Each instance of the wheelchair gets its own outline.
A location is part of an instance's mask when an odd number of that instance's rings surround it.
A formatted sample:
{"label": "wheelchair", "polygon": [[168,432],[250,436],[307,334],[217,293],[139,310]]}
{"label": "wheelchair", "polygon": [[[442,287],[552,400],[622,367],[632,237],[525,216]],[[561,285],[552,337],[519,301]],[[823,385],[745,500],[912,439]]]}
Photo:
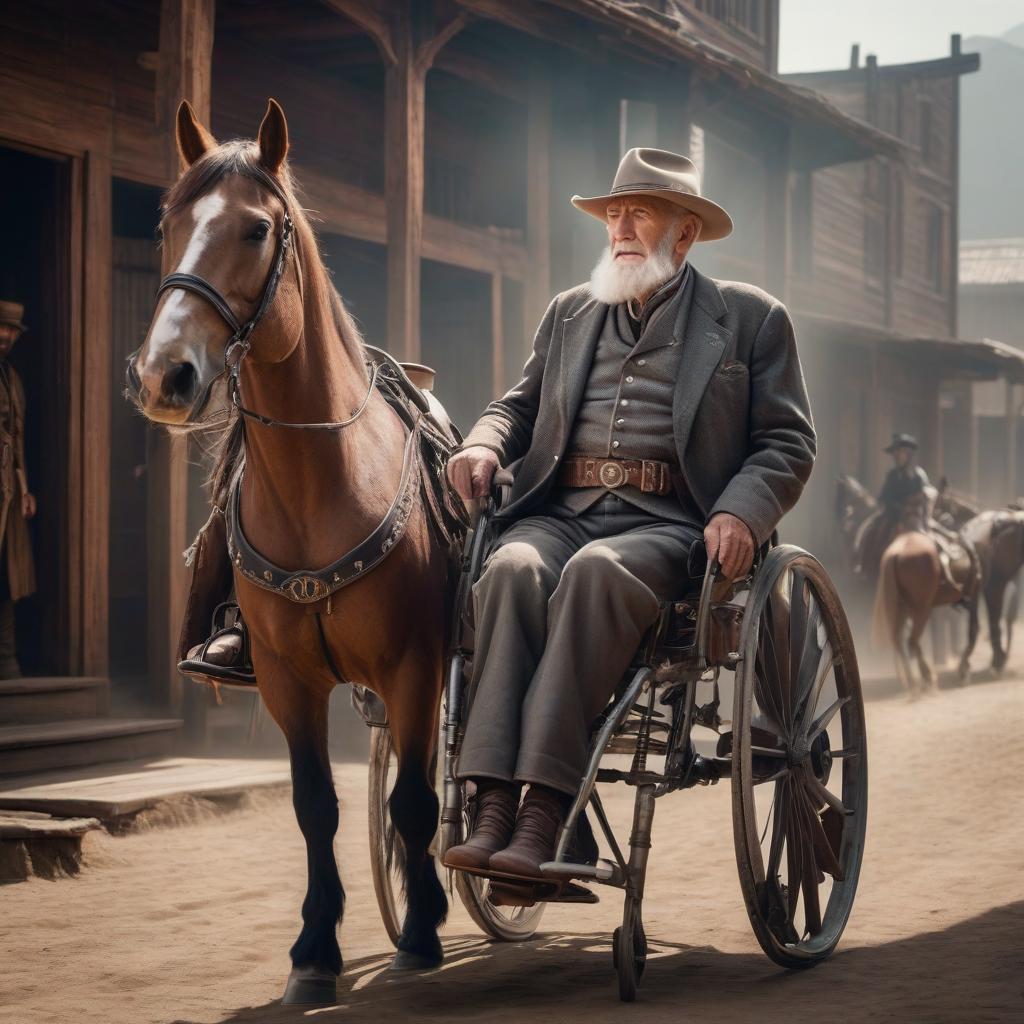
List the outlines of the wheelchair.
{"label": "wheelchair", "polygon": [[[701,577],[680,580],[680,598],[665,602],[607,708],[593,725],[587,766],[561,832],[554,859],[542,868],[551,882],[517,898],[506,884],[451,871],[449,878],[475,923],[495,940],[522,941],[535,933],[547,902],[598,902],[588,884],[618,888],[624,895],[622,922],[613,935],[613,958],[621,1000],[634,1001],[645,967],[647,948],[642,909],[655,806],[667,794],[730,780],[735,855],[743,898],[754,934],[766,955],[785,968],[806,968],[826,959],[836,947],[851,913],[862,861],[867,814],[867,750],[863,702],[854,642],[842,605],[828,573],[812,555],[793,545],[777,545],[774,538],[759,551],[748,577],[732,582],[718,578],[717,565],[709,564]],[[470,832],[474,808],[470,785],[455,778],[473,649],[471,590],[499,534],[495,518],[511,479],[502,472],[466,538],[455,600],[447,679],[436,763],[442,810],[434,849],[438,858]],[[386,803],[395,766],[386,727],[378,721],[372,741],[369,814],[374,884],[384,923],[394,942],[401,929],[400,867]],[[632,828],[625,845],[616,840],[598,786],[622,783],[635,789]],[[605,854],[594,863],[573,863],[569,857],[578,823],[588,809],[597,823]],[[732,690],[731,720],[721,718],[723,691]]]}

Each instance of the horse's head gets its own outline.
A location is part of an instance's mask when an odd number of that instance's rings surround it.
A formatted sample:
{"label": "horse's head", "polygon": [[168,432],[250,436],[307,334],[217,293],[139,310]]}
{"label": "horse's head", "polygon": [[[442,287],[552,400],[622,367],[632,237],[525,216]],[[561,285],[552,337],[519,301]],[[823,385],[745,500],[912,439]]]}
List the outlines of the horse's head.
{"label": "horse's head", "polygon": [[[258,321],[247,340],[252,361],[277,362],[287,357],[299,342],[303,322],[301,294],[296,261],[288,257],[292,192],[287,168],[288,134],[284,112],[271,99],[255,142],[237,141],[219,145],[184,101],[177,110],[177,144],[185,169],[163,202],[161,224],[164,280],[152,324],[140,349],[128,360],[127,393],[149,419],[170,424],[196,422],[204,412],[213,385],[225,373],[229,344],[258,314]],[[284,260],[275,292],[270,283],[279,260]],[[269,292],[273,300],[260,311]]]}

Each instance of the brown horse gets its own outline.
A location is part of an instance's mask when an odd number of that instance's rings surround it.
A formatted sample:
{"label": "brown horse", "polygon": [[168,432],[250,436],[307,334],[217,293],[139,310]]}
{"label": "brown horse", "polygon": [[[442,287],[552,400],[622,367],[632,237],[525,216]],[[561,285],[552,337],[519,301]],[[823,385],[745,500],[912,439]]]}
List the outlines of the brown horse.
{"label": "brown horse", "polygon": [[[1021,572],[1024,567],[1024,512],[1016,510],[982,512],[964,526],[964,533],[974,544],[981,562],[982,578],[980,590],[968,604],[969,624],[967,645],[961,657],[959,672],[961,682],[966,683],[970,677],[970,660],[979,632],[980,600],[984,598],[988,617],[992,655],[991,667],[993,674],[998,676],[1005,669],[1013,626],[1017,616],[1021,584]],[[1004,648],[1001,638],[1001,620],[1004,616],[1005,593],[1010,584],[1014,584],[1013,596],[1005,613],[1007,640]]]}
{"label": "brown horse", "polygon": [[[954,603],[962,597],[961,592],[948,582],[943,572],[936,540],[917,530],[902,533],[891,542],[882,555],[874,607],[873,631],[875,643],[881,647],[890,646],[895,650],[897,673],[908,695],[915,698],[920,692],[920,684],[912,670],[907,653],[917,662],[921,678],[930,690],[937,688],[937,678],[921,647],[920,640],[933,608]],[[908,619],[910,624],[909,634],[904,638]]]}
{"label": "brown horse", "polygon": [[[162,214],[164,285],[148,335],[129,368],[129,392],[146,416],[173,429],[209,419],[214,384],[236,373],[235,405],[244,393],[247,416],[227,406],[234,441],[244,450],[244,472],[237,506],[247,542],[267,561],[290,571],[328,565],[368,537],[392,509],[401,482],[407,430],[371,382],[362,341],[328,277],[311,228],[296,199],[286,160],[289,138],[283,110],[271,99],[256,140],[218,144],[184,102],[178,112],[177,142],[186,170],[165,198]],[[431,768],[443,675],[446,554],[431,529],[422,500],[416,500],[400,538],[374,570],[324,600],[297,604],[234,570],[235,592],[251,634],[251,654],[262,699],[288,740],[296,817],[306,842],[308,883],[285,1002],[333,1002],[342,959],[336,933],[345,898],[332,848],[339,817],[327,746],[328,699],[338,678],[360,681],[384,699],[399,765],[389,809],[404,847],[408,911],[393,967],[401,969],[433,968],[443,959],[437,930],[448,908],[429,850],[439,816]],[[246,325],[229,337],[225,325]]]}

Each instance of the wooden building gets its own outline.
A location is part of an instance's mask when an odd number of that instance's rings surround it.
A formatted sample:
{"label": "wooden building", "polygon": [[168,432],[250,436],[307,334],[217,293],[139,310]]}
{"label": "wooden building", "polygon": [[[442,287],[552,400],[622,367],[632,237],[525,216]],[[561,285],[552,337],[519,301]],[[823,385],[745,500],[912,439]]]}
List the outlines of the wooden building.
{"label": "wooden building", "polygon": [[958,335],[957,284],[959,156],[959,80],[980,67],[978,55],[961,53],[959,36],[953,36],[950,56],[926,62],[881,67],[872,55],[862,64],[855,46],[848,69],[784,76],[787,82],[818,90],[847,113],[900,140],[898,153],[793,176],[790,200],[791,229],[789,303],[795,315],[822,448],[807,495],[792,519],[792,528],[815,550],[830,552],[833,525],[821,513],[828,506],[837,474],[852,474],[873,489],[879,486],[889,461],[882,451],[894,431],[914,433],[921,441],[920,460],[934,480],[946,475],[954,489],[978,494],[978,447],[971,389],[975,381],[1021,379],[1021,364],[1012,351],[992,342],[962,340]]}
{"label": "wooden building", "polygon": [[[289,119],[294,169],[318,221],[323,252],[369,341],[439,369],[438,394],[463,426],[518,376],[534,326],[553,293],[587,278],[605,240],[600,225],[570,208],[569,195],[606,189],[624,146],[641,143],[694,152],[710,191],[737,219],[733,238],[695,252],[695,263],[710,273],[759,283],[828,328],[828,317],[866,324],[886,336],[951,334],[955,311],[947,298],[955,249],[955,136],[948,134],[957,78],[972,61],[959,55],[917,71],[870,67],[793,83],[776,77],[778,0],[516,0],[41,0],[0,11],[0,155],[5,222],[13,229],[0,275],[27,305],[33,333],[14,352],[30,392],[31,467],[39,494],[40,594],[23,617],[26,667],[36,675],[114,679],[114,699],[179,716],[193,691],[175,675],[172,652],[183,599],[182,549],[205,513],[198,475],[181,443],[145,426],[120,397],[124,357],[142,341],[160,271],[153,238],[160,192],[178,173],[171,126],[176,105],[186,96],[218,137],[253,136],[269,95],[281,101]],[[892,223],[881,197],[909,149],[895,137],[925,122],[915,97],[918,84],[934,93],[929,124],[940,149],[921,150],[902,186],[907,225],[897,274],[869,263],[865,251],[891,261],[895,240],[879,243],[856,218],[869,208],[875,233]],[[926,201],[928,230],[945,240],[933,267],[916,227]],[[850,190],[850,207],[807,202],[809,183],[815,197]],[[840,416],[867,414],[852,390]],[[810,232],[813,252],[790,244]],[[908,393],[916,386],[914,362],[908,361]],[[880,436],[890,422],[866,416]],[[825,446],[838,440],[826,425]]]}

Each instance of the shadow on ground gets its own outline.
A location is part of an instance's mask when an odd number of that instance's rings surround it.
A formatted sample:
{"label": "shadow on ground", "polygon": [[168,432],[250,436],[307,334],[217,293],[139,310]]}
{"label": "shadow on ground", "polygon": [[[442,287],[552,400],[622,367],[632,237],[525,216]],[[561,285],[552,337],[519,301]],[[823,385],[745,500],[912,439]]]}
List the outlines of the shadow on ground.
{"label": "shadow on ground", "polygon": [[445,969],[420,976],[394,976],[387,971],[389,958],[375,957],[349,962],[340,984],[338,1006],[304,1010],[275,1003],[236,1010],[221,1018],[221,1024],[274,1024],[299,1020],[382,1024],[390,1018],[423,1021],[546,1020],[555,1024],[570,1020],[596,1024],[634,1019],[646,1022],[707,1021],[756,1021],[760,1024],[818,1019],[834,1022],[988,1022],[1018,1020],[1024,988],[1024,901],[1011,904],[943,930],[872,947],[843,949],[813,971],[786,972],[758,953],[728,954],[709,946],[685,946],[650,938],[651,951],[638,1003],[630,1007],[619,1003],[608,935],[546,935],[513,947],[462,935],[447,940]]}

